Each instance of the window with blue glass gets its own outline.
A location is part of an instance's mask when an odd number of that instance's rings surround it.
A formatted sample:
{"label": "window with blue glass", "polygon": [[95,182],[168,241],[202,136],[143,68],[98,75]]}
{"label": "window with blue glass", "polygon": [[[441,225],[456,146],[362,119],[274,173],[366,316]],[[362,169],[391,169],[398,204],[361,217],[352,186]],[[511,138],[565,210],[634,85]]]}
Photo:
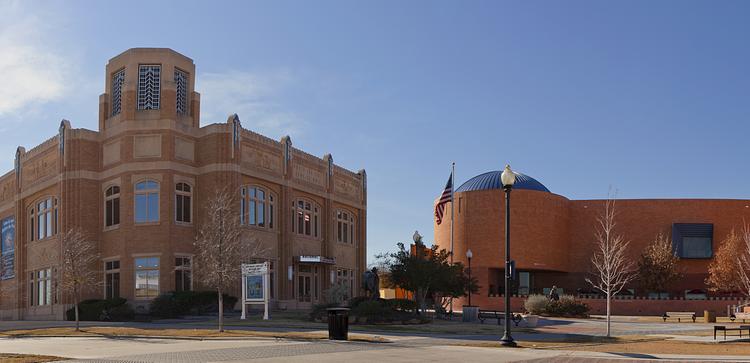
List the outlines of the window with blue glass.
{"label": "window with blue glass", "polygon": [[713,224],[707,223],[674,223],[672,229],[673,243],[673,247],[680,258],[691,259],[711,258],[713,255]]}
{"label": "window with blue glass", "polygon": [[159,221],[159,185],[156,181],[149,180],[138,182],[135,186],[135,206],[134,210],[135,218],[135,223],[154,223]]}

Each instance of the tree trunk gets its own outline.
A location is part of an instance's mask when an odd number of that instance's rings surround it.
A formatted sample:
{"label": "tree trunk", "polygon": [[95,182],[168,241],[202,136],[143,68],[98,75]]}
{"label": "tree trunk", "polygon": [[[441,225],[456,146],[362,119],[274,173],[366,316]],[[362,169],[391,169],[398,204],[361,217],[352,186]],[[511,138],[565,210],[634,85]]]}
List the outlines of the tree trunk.
{"label": "tree trunk", "polygon": [[606,314],[607,326],[606,331],[606,336],[609,337],[611,336],[611,294],[608,290],[607,295],[606,310]]}
{"label": "tree trunk", "polygon": [[223,296],[221,288],[217,288],[218,296],[218,320],[219,332],[223,332],[224,331],[223,320]]}
{"label": "tree trunk", "polygon": [[74,297],[74,310],[75,314],[76,330],[77,332],[80,331],[80,325],[79,312],[78,301],[77,297]]}

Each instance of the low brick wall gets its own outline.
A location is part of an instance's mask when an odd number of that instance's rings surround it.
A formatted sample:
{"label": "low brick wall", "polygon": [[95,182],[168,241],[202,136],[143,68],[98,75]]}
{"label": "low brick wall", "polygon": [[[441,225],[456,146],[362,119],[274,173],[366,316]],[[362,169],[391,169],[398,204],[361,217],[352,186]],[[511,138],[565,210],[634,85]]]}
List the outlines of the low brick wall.
{"label": "low brick wall", "polygon": [[[734,298],[711,298],[707,300],[661,299],[648,299],[644,298],[622,299],[616,298],[612,300],[611,313],[614,315],[659,316],[663,315],[666,311],[677,311],[694,312],[698,316],[702,316],[705,310],[711,311],[718,316],[727,316],[727,306],[738,305],[738,299]],[[590,314],[595,315],[602,315],[606,313],[606,299],[590,298],[579,298],[579,300],[587,304],[590,308]],[[501,296],[483,298],[482,300],[487,304],[478,304],[482,309],[495,310],[504,310],[504,298]],[[514,296],[510,298],[513,311],[524,311],[523,307],[526,297],[520,296]]]}

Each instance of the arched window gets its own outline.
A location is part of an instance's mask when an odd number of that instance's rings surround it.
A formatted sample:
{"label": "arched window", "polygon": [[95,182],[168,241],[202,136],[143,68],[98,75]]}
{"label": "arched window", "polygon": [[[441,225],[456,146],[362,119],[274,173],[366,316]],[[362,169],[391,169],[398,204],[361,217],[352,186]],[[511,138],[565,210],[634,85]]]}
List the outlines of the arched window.
{"label": "arched window", "polygon": [[159,221],[159,183],[151,180],[146,180],[135,184],[135,206],[134,210],[135,214],[135,223],[153,223]]}
{"label": "arched window", "polygon": [[337,241],[341,243],[345,243],[354,244],[355,240],[355,227],[354,216],[351,212],[344,210],[337,210],[336,214],[337,226]]}
{"label": "arched window", "polygon": [[241,189],[241,224],[271,229],[274,229],[274,205],[275,199],[273,194],[264,188],[255,186],[248,186]]}
{"label": "arched window", "polygon": [[176,208],[176,222],[183,223],[192,223],[192,211],[191,207],[192,193],[192,189],[190,185],[185,183],[177,183],[175,192]]}
{"label": "arched window", "polygon": [[58,198],[50,197],[37,202],[30,210],[30,237],[31,241],[44,239],[56,235],[58,232]]}
{"label": "arched window", "polygon": [[120,221],[120,186],[110,186],[105,192],[105,227],[111,227],[119,225]]}
{"label": "arched window", "polygon": [[305,200],[298,200],[292,203],[292,214],[295,218],[292,222],[292,231],[300,235],[315,237],[319,237],[320,225],[320,207],[315,203]]}

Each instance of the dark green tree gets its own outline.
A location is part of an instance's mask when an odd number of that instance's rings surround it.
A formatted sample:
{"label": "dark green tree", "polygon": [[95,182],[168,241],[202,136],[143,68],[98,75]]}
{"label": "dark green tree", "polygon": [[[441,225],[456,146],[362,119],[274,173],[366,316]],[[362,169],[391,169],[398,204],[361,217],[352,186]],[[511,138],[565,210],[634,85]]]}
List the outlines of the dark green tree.
{"label": "dark green tree", "polygon": [[388,287],[399,287],[412,292],[418,305],[423,313],[427,308],[427,302],[431,299],[435,304],[435,308],[442,307],[442,303],[447,299],[466,296],[469,291],[476,292],[479,288],[476,278],[469,279],[467,272],[462,263],[450,264],[450,253],[444,249],[440,250],[435,246],[427,250],[419,237],[413,252],[407,249],[404,243],[397,243],[398,248],[396,252],[382,254],[378,256],[380,263],[388,272],[386,282]]}

